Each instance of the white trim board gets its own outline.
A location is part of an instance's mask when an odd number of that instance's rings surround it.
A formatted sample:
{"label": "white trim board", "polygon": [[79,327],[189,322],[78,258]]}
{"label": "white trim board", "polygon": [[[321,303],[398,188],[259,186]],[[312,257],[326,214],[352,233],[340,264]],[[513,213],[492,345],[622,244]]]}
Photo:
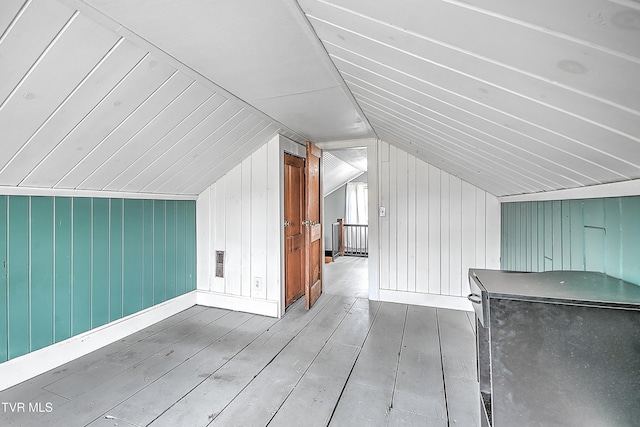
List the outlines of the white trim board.
{"label": "white trim board", "polygon": [[451,296],[419,293],[399,291],[388,290],[380,289],[380,301],[387,302],[407,304],[423,306],[450,309],[468,311],[473,311],[472,304],[464,297]]}
{"label": "white trim board", "polygon": [[164,302],[70,338],[5,362],[0,365],[0,391],[8,388],[69,362],[145,328],[191,307],[196,305],[196,290]]}
{"label": "white trim board", "polygon": [[640,179],[582,187],[544,192],[516,195],[497,197],[501,203],[514,202],[537,201],[564,200],[597,198],[616,197],[633,196],[640,195]]}
{"label": "white trim board", "polygon": [[197,305],[244,312],[278,318],[278,312],[279,302],[271,300],[259,299],[233,295],[225,294],[217,292],[202,290],[197,290]]}
{"label": "white trim board", "polygon": [[24,187],[4,186],[0,186],[0,194],[5,195],[39,196],[78,197],[108,198],[129,199],[142,199],[165,200],[196,200],[199,195],[185,195],[169,194],[147,193],[138,193],[124,192],[89,190],[62,189],[48,188]]}

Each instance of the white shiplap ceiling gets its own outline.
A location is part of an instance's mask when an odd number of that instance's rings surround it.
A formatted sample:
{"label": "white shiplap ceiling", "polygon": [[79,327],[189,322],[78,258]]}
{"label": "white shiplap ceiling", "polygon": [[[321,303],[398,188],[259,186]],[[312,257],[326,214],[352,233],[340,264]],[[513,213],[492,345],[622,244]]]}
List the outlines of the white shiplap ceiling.
{"label": "white shiplap ceiling", "polygon": [[[335,191],[346,183],[351,181],[361,175],[366,171],[366,149],[364,149],[365,153],[364,161],[365,165],[365,171],[351,164],[354,162],[348,162],[343,159],[346,150],[332,151],[324,151],[322,156],[323,162],[323,194],[325,197]],[[362,163],[358,166],[362,167]]]}
{"label": "white shiplap ceiling", "polygon": [[0,186],[50,188],[191,195],[199,193],[277,132],[299,142],[379,137],[497,196],[548,191],[640,178],[640,3],[633,0],[542,0],[534,2],[487,0],[426,0],[414,1],[354,0],[332,1],[302,0],[136,0],[3,0],[0,4]]}

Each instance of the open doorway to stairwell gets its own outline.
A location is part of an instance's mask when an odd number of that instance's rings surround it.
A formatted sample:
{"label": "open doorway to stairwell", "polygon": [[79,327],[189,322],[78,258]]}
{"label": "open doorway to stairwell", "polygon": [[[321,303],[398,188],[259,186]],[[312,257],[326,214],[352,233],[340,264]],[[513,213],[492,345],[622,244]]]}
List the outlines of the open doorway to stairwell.
{"label": "open doorway to stairwell", "polygon": [[361,298],[369,298],[369,258],[369,231],[367,153],[367,147],[323,151],[324,239],[325,254],[324,277],[324,292],[332,294]]}

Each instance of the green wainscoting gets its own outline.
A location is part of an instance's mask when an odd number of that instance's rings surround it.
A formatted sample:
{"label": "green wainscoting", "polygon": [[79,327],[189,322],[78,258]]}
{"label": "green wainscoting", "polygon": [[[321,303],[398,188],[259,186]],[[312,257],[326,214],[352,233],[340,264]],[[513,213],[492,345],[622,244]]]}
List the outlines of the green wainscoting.
{"label": "green wainscoting", "polygon": [[105,324],[195,289],[196,258],[195,201],[55,197],[33,196],[0,196],[0,363]]}
{"label": "green wainscoting", "polygon": [[502,269],[525,271],[569,270],[582,270],[597,271],[638,284],[640,284],[640,196],[628,197],[551,201],[502,203],[501,264]]}

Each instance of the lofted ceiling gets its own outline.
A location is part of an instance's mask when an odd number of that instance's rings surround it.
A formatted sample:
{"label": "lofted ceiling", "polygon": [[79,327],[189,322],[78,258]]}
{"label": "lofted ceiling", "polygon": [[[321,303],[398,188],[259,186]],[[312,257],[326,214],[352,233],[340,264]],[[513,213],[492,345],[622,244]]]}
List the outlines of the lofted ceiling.
{"label": "lofted ceiling", "polygon": [[351,181],[367,171],[367,148],[346,148],[337,150],[323,151],[322,158],[323,162],[323,192],[325,197],[339,188],[346,183]]}
{"label": "lofted ceiling", "polygon": [[278,132],[299,143],[378,137],[498,197],[640,179],[640,2],[633,0],[541,0],[534,2],[487,0],[336,0],[3,0],[0,4],[0,186],[182,195],[197,195]]}

